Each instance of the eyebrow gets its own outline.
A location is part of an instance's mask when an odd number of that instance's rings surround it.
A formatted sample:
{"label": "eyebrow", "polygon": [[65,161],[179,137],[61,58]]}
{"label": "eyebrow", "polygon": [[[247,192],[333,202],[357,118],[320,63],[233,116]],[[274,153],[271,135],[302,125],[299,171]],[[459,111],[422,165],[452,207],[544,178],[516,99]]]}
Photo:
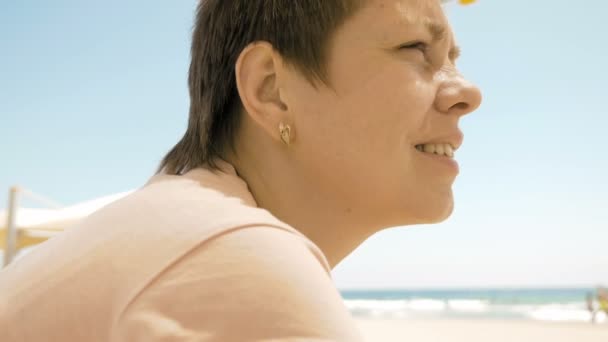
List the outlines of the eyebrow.
{"label": "eyebrow", "polygon": [[422,20],[425,26],[430,33],[434,42],[440,41],[445,39],[447,35],[447,28],[443,25],[428,18],[425,18]]}
{"label": "eyebrow", "polygon": [[[439,42],[447,38],[448,34],[448,30],[447,26],[442,23],[435,20],[427,16],[418,17],[414,17],[408,14],[407,10],[401,9],[400,11],[403,16],[402,16],[401,20],[407,25],[413,25],[420,24],[424,25],[430,34],[432,38],[433,43]],[[448,53],[448,57],[453,64],[460,57],[461,53],[461,48],[453,43]]]}
{"label": "eyebrow", "polygon": [[448,55],[449,58],[453,63],[460,57],[461,53],[461,49],[459,46],[455,45],[449,50]]}
{"label": "eyebrow", "polygon": [[[423,18],[422,21],[432,37],[433,42],[436,43],[443,40],[447,38],[447,33],[448,31],[446,26],[440,23],[434,21],[429,18]],[[460,57],[461,53],[461,49],[458,45],[453,45],[448,53],[448,57],[453,63]]]}

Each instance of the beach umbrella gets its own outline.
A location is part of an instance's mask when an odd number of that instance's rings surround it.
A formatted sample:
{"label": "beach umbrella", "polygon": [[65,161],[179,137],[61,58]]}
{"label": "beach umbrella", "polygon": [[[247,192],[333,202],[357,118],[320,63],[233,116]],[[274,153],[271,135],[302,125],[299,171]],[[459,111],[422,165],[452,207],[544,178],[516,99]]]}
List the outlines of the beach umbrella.
{"label": "beach umbrella", "polygon": [[[458,0],[458,3],[462,5],[468,5],[472,4],[476,2],[476,0]],[[442,4],[443,3],[451,2],[453,0],[442,0]]]}

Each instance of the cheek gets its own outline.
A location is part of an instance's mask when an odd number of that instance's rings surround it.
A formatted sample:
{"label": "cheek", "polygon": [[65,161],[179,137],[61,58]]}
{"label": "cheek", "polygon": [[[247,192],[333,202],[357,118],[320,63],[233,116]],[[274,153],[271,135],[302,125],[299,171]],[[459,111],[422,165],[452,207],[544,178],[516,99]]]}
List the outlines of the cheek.
{"label": "cheek", "polygon": [[319,151],[318,155],[328,161],[333,158],[338,163],[358,164],[364,160],[384,159],[394,153],[402,153],[404,148],[410,145],[412,139],[424,124],[425,118],[434,99],[431,84],[421,77],[416,69],[401,63],[385,63],[383,68],[376,68],[371,73],[370,68],[359,73],[347,73],[344,78],[338,74],[333,76],[332,89],[307,87],[300,87],[295,109],[297,133],[304,144],[308,145],[306,149],[313,147]]}
{"label": "cheek", "polygon": [[431,83],[418,77],[417,72],[403,68],[387,68],[368,78],[348,86],[348,90],[341,93],[335,104],[335,114],[343,121],[349,121],[349,129],[363,142],[370,139],[376,139],[365,143],[378,144],[385,143],[400,147],[409,141],[409,137],[413,135],[422,127],[433,102],[434,94]]}

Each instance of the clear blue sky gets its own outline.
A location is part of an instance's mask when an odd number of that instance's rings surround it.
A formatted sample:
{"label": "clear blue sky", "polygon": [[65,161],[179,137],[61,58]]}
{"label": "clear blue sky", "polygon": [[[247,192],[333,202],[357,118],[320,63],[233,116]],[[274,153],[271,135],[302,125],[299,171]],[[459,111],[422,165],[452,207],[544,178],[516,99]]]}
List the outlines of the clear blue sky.
{"label": "clear blue sky", "polygon": [[[453,217],[440,225],[396,229],[376,234],[333,272],[339,287],[547,286],[608,284],[608,160],[604,137],[608,128],[608,112],[606,104],[608,4],[605,0],[570,1],[560,0],[480,0],[475,5],[463,7],[452,4],[446,6],[463,52],[459,68],[483,89],[485,97],[482,109],[462,121],[466,142],[457,155],[463,169],[455,187],[457,205]],[[194,1],[106,1],[102,2],[21,0],[0,2],[0,191],[0,208],[6,205],[5,193],[10,185],[17,184],[67,204],[134,188],[145,182],[166,150],[172,146],[185,130],[188,101],[186,82]]]}

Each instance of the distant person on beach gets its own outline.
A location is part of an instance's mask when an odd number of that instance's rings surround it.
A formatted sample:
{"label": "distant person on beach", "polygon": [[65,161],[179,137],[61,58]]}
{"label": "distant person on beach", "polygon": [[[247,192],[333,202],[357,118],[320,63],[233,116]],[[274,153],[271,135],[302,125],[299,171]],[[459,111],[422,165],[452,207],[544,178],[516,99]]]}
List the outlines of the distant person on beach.
{"label": "distant person on beach", "polygon": [[599,287],[597,291],[597,297],[599,306],[599,310],[603,312],[608,316],[608,290],[602,287]]}
{"label": "distant person on beach", "polygon": [[586,297],[587,310],[590,312],[590,319],[591,323],[595,323],[597,310],[595,304],[595,297],[592,293],[588,293]]}
{"label": "distant person on beach", "polygon": [[188,83],[191,103],[186,134],[163,159],[158,172],[143,188],[90,216],[82,224],[45,243],[0,273],[0,338],[2,342],[63,341],[360,341],[361,337],[330,276],[330,270],[373,234],[389,227],[442,222],[453,211],[452,185],[459,171],[453,156],[463,142],[458,120],[480,107],[481,91],[462,77],[455,64],[460,52],[439,0],[232,0],[204,0],[198,6],[193,35]]}

